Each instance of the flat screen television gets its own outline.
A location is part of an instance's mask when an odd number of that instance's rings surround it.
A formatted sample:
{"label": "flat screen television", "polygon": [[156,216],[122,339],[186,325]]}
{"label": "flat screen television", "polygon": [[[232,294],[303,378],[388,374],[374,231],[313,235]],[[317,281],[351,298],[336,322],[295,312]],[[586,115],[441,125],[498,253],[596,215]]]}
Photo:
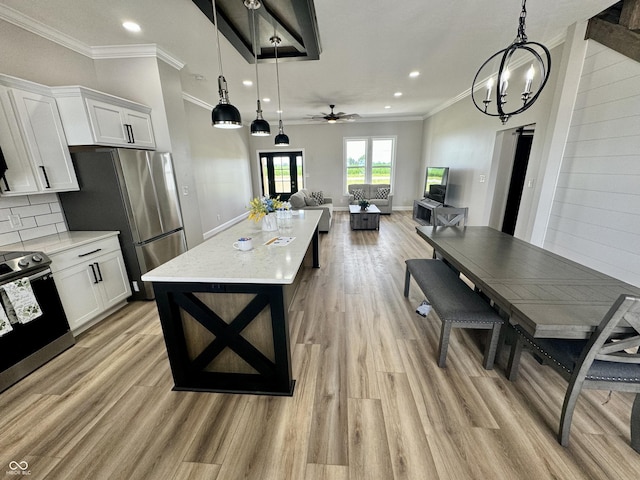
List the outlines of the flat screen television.
{"label": "flat screen television", "polygon": [[424,198],[428,198],[441,203],[445,203],[447,185],[448,181],[449,167],[428,167],[426,173],[424,194]]}

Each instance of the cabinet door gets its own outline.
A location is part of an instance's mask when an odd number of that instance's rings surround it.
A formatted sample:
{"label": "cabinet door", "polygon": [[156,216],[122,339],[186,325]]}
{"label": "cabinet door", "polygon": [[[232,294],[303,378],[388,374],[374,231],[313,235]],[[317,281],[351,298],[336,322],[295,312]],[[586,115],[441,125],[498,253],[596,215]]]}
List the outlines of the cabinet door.
{"label": "cabinet door", "polygon": [[155,143],[151,120],[151,118],[149,114],[128,109],[124,109],[123,112],[125,127],[129,125],[131,139],[133,146],[149,149],[155,149]]}
{"label": "cabinet door", "polygon": [[91,127],[97,144],[102,144],[120,146],[130,146],[130,144],[124,124],[124,119],[122,109],[123,108],[89,98],[87,98],[86,103],[91,123]]}
{"label": "cabinet door", "polygon": [[35,170],[36,177],[41,191],[46,192],[66,191],[79,189],[77,179],[72,164],[55,98],[12,88],[10,93],[15,107],[31,162]]}
{"label": "cabinet door", "polygon": [[61,271],[54,275],[54,279],[63,307],[68,319],[71,329],[74,330],[93,318],[103,311],[103,303],[99,288],[92,270],[88,264],[84,263]]}
{"label": "cabinet door", "polygon": [[11,103],[8,89],[0,85],[0,147],[8,168],[3,179],[0,180],[0,192],[1,196],[21,195],[38,192],[38,185],[20,132],[20,128]]}
{"label": "cabinet door", "polygon": [[119,251],[98,258],[95,263],[97,272],[100,280],[99,285],[102,291],[104,307],[106,309],[124,300],[131,295],[131,290],[122,255]]}

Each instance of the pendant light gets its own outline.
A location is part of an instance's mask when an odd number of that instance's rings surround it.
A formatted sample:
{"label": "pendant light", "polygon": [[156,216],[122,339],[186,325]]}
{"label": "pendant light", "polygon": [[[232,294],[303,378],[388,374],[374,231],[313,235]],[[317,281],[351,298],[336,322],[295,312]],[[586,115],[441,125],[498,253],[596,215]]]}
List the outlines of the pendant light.
{"label": "pendant light", "polygon": [[255,10],[260,8],[261,4],[259,0],[245,0],[244,5],[251,11],[251,15],[253,39],[254,63],[255,63],[256,79],[257,101],[256,119],[251,124],[251,135],[256,136],[270,136],[270,126],[268,122],[263,119],[260,98],[258,68],[257,45],[257,36],[255,22]]}
{"label": "pendant light", "polygon": [[275,35],[269,40],[274,44],[275,55],[276,71],[277,80],[278,102],[279,124],[279,133],[276,135],[274,144],[277,146],[289,146],[289,138],[284,132],[282,118],[282,114],[280,92],[279,77],[278,60],[277,47],[280,43],[281,39]]}
{"label": "pendant light", "polygon": [[215,0],[212,0],[213,13],[219,66],[218,86],[220,99],[218,104],[212,111],[212,123],[214,127],[227,129],[242,128],[241,116],[237,108],[232,105],[229,101],[228,95],[227,84],[223,74],[222,61],[219,36],[217,15],[215,3]]}
{"label": "pendant light", "polygon": [[[484,62],[474,77],[471,92],[472,101],[478,110],[489,116],[499,117],[503,124],[512,116],[523,112],[533,105],[542,91],[548,80],[551,66],[551,58],[549,50],[543,44],[528,41],[525,29],[526,11],[526,0],[522,0],[522,7],[518,25],[517,36],[513,43],[506,48],[497,52]],[[515,105],[511,109],[506,108],[507,100],[507,91],[511,75],[509,65],[515,54],[529,60],[525,62],[521,58],[516,61],[517,64],[530,64],[524,79],[524,88],[520,95],[521,104],[511,102]],[[489,75],[484,92],[479,84],[478,79],[486,78],[487,69],[484,68],[497,57],[501,57],[499,68],[496,79]],[[483,91],[484,98],[481,107],[476,97],[476,90]],[[492,94],[495,85],[495,103],[492,99]],[[534,78],[537,82],[537,90],[533,87]],[[496,104],[490,109],[492,103]]]}

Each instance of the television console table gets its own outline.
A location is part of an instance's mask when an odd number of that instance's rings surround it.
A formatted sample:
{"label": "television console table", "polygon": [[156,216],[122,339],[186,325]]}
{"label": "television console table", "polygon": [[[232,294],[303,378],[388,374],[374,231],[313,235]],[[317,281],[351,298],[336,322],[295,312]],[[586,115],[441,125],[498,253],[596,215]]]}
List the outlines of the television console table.
{"label": "television console table", "polygon": [[437,207],[441,207],[445,204],[429,199],[426,198],[418,200],[414,200],[413,207],[413,219],[422,225],[432,225],[432,217],[433,209]]}
{"label": "television console table", "polygon": [[[179,256],[143,275],[142,279],[153,283],[159,315],[176,390],[283,395],[292,395],[295,383],[292,377],[289,338],[288,309],[300,281],[302,264],[319,268],[318,225],[322,212],[318,210],[302,210],[292,218],[291,228],[284,231],[262,231],[259,223],[244,221],[235,225]],[[252,237],[253,249],[246,251],[235,250],[233,244],[241,237]]]}

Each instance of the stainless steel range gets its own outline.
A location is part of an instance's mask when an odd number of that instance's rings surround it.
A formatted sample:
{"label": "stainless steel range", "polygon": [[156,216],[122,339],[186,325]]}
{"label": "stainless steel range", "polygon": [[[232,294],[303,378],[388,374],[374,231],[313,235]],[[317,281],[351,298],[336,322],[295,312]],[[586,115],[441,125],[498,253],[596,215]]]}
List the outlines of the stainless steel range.
{"label": "stainless steel range", "polygon": [[[28,278],[34,294],[35,300],[43,314],[25,324],[11,319],[11,330],[0,336],[0,393],[56,356],[73,345],[75,341],[66,318],[49,266],[51,262],[48,256],[41,252],[0,252],[0,289],[19,279]],[[8,310],[6,295],[2,295],[2,309]]]}

